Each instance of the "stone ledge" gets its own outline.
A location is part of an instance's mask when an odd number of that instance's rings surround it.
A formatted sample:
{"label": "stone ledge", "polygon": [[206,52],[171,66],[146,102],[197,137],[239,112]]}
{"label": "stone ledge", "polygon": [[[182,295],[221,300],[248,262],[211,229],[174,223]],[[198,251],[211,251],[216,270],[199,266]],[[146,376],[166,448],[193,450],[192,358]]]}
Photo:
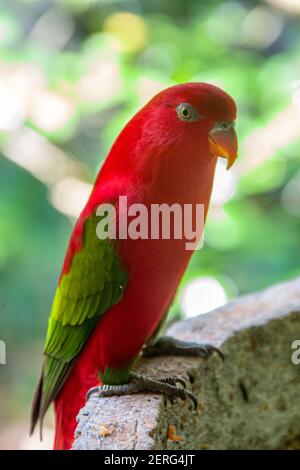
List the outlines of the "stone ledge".
{"label": "stone ledge", "polygon": [[[208,361],[186,357],[169,357],[149,359],[142,359],[135,371],[156,377],[179,375],[186,377],[188,386],[199,398],[199,409],[194,413],[191,403],[184,403],[177,400],[174,404],[166,403],[160,395],[144,394],[123,397],[91,398],[79,414],[73,449],[123,450],[202,449],[259,449],[300,448],[300,365],[293,365],[291,361],[291,345],[294,340],[300,340],[300,278],[293,281],[280,284],[261,292],[242,297],[231,303],[210,313],[177,323],[170,328],[168,333],[182,339],[211,343],[220,348],[226,357],[225,363],[215,354]],[[177,439],[170,439],[172,426],[176,429]]]}

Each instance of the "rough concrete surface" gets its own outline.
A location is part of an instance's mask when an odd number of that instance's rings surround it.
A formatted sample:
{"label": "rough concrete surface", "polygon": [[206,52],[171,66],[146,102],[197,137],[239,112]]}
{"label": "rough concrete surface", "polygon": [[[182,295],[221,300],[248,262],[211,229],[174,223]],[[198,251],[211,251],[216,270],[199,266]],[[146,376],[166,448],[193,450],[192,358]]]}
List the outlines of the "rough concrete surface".
{"label": "rough concrete surface", "polygon": [[[300,366],[292,363],[291,356],[294,351],[291,347],[293,341],[300,340],[300,277],[294,281],[280,284],[264,291],[242,297],[233,302],[210,313],[177,323],[167,333],[182,339],[211,343],[220,348],[226,357],[224,363],[216,353],[207,360],[185,357],[164,357],[141,360],[135,371],[154,377],[177,375],[186,377],[188,386],[199,398],[198,411],[194,411],[191,403],[177,400],[172,404],[164,400],[160,395],[144,394],[120,397],[100,398],[92,397],[79,414],[74,449],[126,449],[146,449],[150,450],[173,449],[263,449],[300,448]],[[170,438],[175,431],[175,440]]]}

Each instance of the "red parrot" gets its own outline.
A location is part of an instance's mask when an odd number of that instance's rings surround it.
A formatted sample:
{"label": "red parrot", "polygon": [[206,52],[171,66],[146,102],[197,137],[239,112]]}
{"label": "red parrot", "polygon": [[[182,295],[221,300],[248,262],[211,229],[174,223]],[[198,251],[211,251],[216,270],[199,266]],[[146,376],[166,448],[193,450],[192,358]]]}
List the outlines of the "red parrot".
{"label": "red parrot", "polygon": [[51,402],[55,403],[56,430],[54,449],[70,449],[73,442],[77,415],[88,393],[98,392],[99,396],[117,395],[147,391],[160,392],[168,396],[196,399],[192,393],[176,385],[181,379],[171,378],[159,380],[134,374],[132,370],[142,350],[147,354],[196,354],[206,358],[215,348],[208,345],[188,344],[166,336],[156,340],[157,334],[173,300],[179,283],[193,251],[186,249],[185,238],[154,239],[141,237],[111,240],[97,238],[97,207],[105,203],[117,208],[120,196],[127,196],[128,204],[139,203],[150,209],[152,204],[185,205],[203,204],[205,217],[208,209],[217,158],[219,156],[227,158],[229,168],[237,157],[237,140],[235,132],[236,106],[232,98],[218,87],[204,83],[188,83],[173,86],[159,93],[128,122],[115,141],[99,173],[88,201],[77,221],[72,233],[54,299],[48,326],[41,377],[33,399],[31,433],[39,419],[41,427],[43,418]]}

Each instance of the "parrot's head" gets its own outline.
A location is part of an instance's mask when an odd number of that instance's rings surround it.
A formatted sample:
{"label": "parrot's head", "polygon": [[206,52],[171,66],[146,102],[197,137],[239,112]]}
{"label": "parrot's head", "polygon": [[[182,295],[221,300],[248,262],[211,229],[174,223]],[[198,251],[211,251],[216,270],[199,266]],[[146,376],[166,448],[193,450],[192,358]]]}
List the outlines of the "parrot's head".
{"label": "parrot's head", "polygon": [[[201,149],[202,158],[210,158],[222,157],[227,159],[227,170],[231,167],[237,157],[238,144],[235,130],[236,106],[232,98],[225,92],[216,86],[206,83],[186,83],[167,88],[154,97],[144,109],[151,113],[151,127],[156,127],[155,132],[158,141],[163,140],[187,142],[192,143],[193,147]],[[155,122],[160,124],[155,126]]]}

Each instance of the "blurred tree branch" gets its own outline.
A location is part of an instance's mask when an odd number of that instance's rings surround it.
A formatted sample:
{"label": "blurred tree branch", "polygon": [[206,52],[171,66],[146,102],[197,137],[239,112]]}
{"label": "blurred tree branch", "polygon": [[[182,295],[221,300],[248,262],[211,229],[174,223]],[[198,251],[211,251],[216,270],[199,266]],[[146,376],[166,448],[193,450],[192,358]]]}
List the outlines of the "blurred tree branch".
{"label": "blurred tree branch", "polygon": [[264,0],[270,5],[279,9],[285,13],[289,15],[300,15],[300,4],[299,0]]}
{"label": "blurred tree branch", "polygon": [[25,170],[48,187],[50,200],[56,209],[68,216],[77,217],[79,214],[90,192],[92,186],[89,182],[89,171],[87,167],[76,159],[67,154],[36,131],[27,127],[23,126],[15,130],[7,133],[7,137],[2,147],[2,151],[4,156]]}
{"label": "blurred tree branch", "polygon": [[257,167],[277,153],[300,138],[300,108],[298,104],[291,104],[274,116],[274,117],[265,127],[257,129],[248,136],[242,144],[242,153],[246,156],[239,162],[239,174],[243,175]]}

